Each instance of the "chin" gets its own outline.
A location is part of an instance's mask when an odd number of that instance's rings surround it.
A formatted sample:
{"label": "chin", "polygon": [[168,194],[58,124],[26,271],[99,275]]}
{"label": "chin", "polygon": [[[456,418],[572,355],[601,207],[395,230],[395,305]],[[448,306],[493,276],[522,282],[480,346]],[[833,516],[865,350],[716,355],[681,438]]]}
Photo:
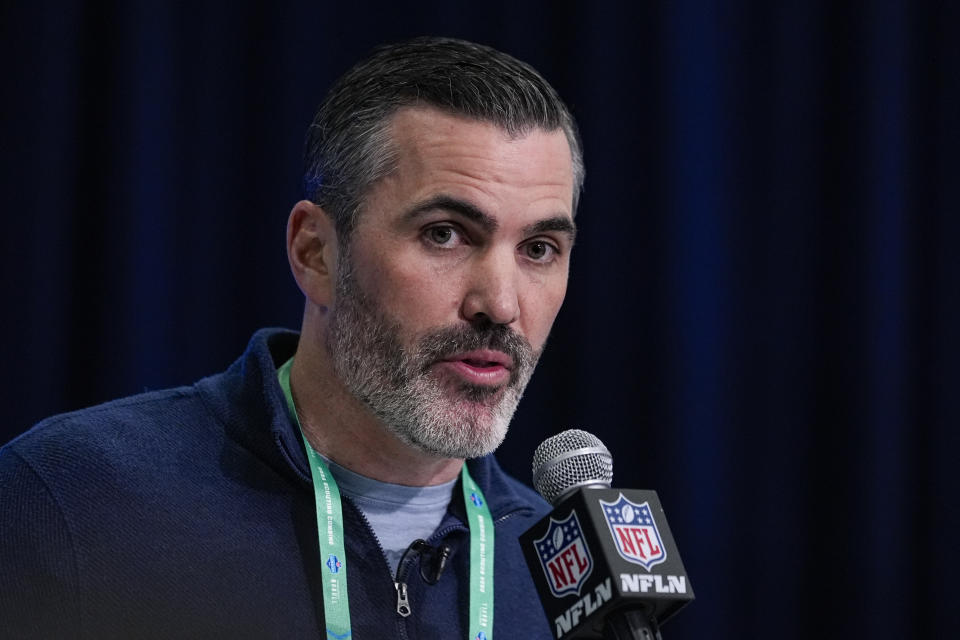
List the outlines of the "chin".
{"label": "chin", "polygon": [[414,424],[396,426],[393,430],[406,443],[432,456],[443,458],[468,459],[482,457],[495,451],[503,441],[508,430],[510,416],[503,416],[502,407],[484,405],[480,407],[471,402],[462,402],[454,407],[448,407],[441,411],[425,411]]}

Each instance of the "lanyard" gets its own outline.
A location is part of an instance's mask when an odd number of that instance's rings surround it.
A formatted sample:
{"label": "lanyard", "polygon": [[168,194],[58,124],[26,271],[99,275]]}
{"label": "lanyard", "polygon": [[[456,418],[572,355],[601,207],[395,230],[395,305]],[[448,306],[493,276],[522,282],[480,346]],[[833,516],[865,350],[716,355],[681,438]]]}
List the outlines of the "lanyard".
{"label": "lanyard", "polygon": [[[347,584],[347,569],[341,500],[339,489],[324,459],[314,450],[303,434],[290,385],[292,358],[278,369],[278,378],[285,395],[289,411],[300,429],[310,465],[311,474],[314,485],[320,556],[324,564],[322,587],[327,637],[333,640],[343,640],[351,637],[351,632]],[[461,473],[464,503],[470,532],[470,598],[468,640],[493,640],[493,585],[494,533],[492,517],[481,490],[471,477],[464,462]]]}

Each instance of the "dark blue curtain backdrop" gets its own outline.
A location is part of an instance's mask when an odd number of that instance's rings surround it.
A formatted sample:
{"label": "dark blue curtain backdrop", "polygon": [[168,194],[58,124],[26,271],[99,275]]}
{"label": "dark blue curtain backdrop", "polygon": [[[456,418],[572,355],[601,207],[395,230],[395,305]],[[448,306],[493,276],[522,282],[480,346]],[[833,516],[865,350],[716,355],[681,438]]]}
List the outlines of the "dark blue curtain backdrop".
{"label": "dark blue curtain backdrop", "polygon": [[548,348],[500,456],[506,467],[525,480],[534,445],[555,431],[579,426],[597,433],[614,452],[616,485],[658,489],[699,599],[665,629],[668,638],[947,638],[960,629],[957,484],[960,370],[960,13],[955,3],[715,2],[670,1],[625,3],[494,2],[461,6],[448,0],[399,3],[5,3],[0,19],[3,245],[3,443],[43,417],[135,392],[186,383],[224,368],[242,351],[253,329],[267,325],[298,327],[302,301],[287,268],[284,246],[285,217],[297,198],[303,133],[329,83],[375,44],[425,33],[452,35],[489,43],[530,62],[555,84],[579,118],[585,143],[587,174],[569,294]]}

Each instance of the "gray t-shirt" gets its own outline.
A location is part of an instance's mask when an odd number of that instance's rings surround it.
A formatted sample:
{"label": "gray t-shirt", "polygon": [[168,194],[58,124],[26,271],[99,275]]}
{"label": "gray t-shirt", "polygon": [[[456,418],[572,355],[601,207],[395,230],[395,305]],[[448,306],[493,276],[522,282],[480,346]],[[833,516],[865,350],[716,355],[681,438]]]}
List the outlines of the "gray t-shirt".
{"label": "gray t-shirt", "polygon": [[448,507],[457,478],[441,485],[422,487],[415,487],[381,482],[356,473],[328,460],[329,468],[342,494],[349,497],[362,511],[383,548],[392,575],[396,575],[397,568],[404,552],[415,539],[427,539],[436,530]]}

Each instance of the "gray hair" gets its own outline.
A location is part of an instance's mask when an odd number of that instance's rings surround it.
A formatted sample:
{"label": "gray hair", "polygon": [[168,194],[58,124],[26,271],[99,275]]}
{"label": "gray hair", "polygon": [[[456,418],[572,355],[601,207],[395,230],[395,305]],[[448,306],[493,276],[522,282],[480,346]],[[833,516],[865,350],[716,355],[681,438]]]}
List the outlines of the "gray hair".
{"label": "gray hair", "polygon": [[390,137],[389,126],[393,115],[402,107],[417,105],[431,106],[453,114],[497,125],[512,137],[521,137],[536,128],[550,132],[561,128],[569,143],[573,168],[573,211],[577,206],[585,174],[578,130],[571,113],[552,87],[529,65],[487,46],[449,38],[423,37],[379,48],[344,74],[331,88],[309,127],[305,144],[304,197],[323,207],[333,219],[340,237],[348,240],[369,188],[396,168],[396,151]]}

